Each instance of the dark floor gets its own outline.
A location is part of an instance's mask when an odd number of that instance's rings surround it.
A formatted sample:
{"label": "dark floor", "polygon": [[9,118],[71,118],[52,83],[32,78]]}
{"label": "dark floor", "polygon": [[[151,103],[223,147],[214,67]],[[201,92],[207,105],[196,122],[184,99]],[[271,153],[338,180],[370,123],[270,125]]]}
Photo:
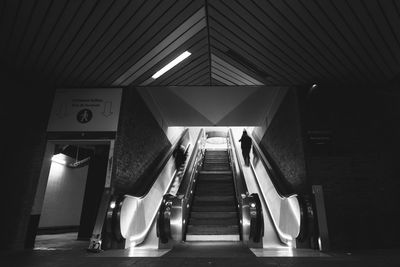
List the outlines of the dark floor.
{"label": "dark floor", "polygon": [[250,255],[243,255],[239,257],[233,250],[231,257],[221,257],[213,255],[200,257],[186,257],[180,254],[167,256],[157,258],[135,257],[104,257],[97,255],[89,254],[83,250],[63,250],[41,251],[31,251],[6,251],[0,252],[0,266],[30,266],[34,267],[59,266],[84,266],[88,267],[93,266],[99,267],[104,266],[120,267],[125,266],[226,266],[230,267],[239,266],[266,266],[270,267],[275,266],[289,267],[290,266],[308,266],[306,267],[321,266],[328,267],[333,266],[348,267],[391,266],[400,266],[400,250],[383,250],[363,251],[355,252],[350,255],[343,253],[329,253],[331,257],[257,257]]}
{"label": "dark floor", "polygon": [[68,234],[63,236],[64,240],[55,242],[59,236],[53,235],[38,236],[34,250],[12,251],[0,251],[0,266],[4,267],[13,266],[30,266],[35,267],[58,266],[83,266],[87,267],[94,266],[98,267],[107,266],[117,267],[128,266],[223,266],[230,267],[241,266],[292,267],[299,266],[310,267],[319,266],[328,267],[332,266],[349,267],[400,266],[400,249],[370,250],[346,252],[332,251],[322,253],[314,250],[300,249],[293,250],[281,249],[256,249],[250,250],[238,242],[226,243],[187,242],[180,245],[171,250],[139,250],[134,252],[127,250],[110,250],[97,253],[90,253],[86,251],[87,241],[75,241],[75,234]]}

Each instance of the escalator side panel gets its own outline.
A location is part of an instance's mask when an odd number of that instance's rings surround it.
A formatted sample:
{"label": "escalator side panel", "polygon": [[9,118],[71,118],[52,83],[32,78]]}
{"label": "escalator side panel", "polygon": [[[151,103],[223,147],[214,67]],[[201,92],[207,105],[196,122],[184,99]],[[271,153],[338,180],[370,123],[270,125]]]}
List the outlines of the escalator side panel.
{"label": "escalator side panel", "polygon": [[[295,194],[287,198],[279,195],[270,178],[267,171],[259,158],[254,158],[254,153],[250,153],[250,157],[251,167],[243,167],[243,173],[249,193],[255,193],[259,195],[262,205],[264,220],[264,228],[263,247],[270,247],[295,246],[295,241],[300,229],[300,209],[298,200]],[[241,153],[237,153],[239,164],[244,165],[244,161]],[[238,148],[240,144],[236,141],[241,137],[235,135],[234,139]]]}
{"label": "escalator side panel", "polygon": [[[151,247],[158,243],[156,223],[156,217],[164,195],[168,193],[171,187],[183,170],[177,170],[175,164],[175,160],[173,156],[171,156],[164,165],[152,187],[145,196],[140,197],[125,195],[120,212],[120,222],[121,234],[125,239],[125,248],[141,245],[150,244]],[[193,151],[193,145],[188,145],[188,158],[190,158]],[[193,140],[184,139],[187,141],[181,143],[194,143]],[[185,138],[191,139],[187,134]]]}

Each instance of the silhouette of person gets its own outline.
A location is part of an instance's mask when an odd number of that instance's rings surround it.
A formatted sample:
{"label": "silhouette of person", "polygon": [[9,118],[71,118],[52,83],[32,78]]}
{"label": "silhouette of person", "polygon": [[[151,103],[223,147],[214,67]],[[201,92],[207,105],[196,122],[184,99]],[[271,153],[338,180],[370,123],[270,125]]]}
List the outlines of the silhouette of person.
{"label": "silhouette of person", "polygon": [[184,146],[181,142],[180,145],[179,143],[173,152],[173,154],[175,161],[175,168],[179,170],[181,166],[182,166],[186,159],[185,147]]}
{"label": "silhouette of person", "polygon": [[251,149],[252,141],[250,137],[248,135],[246,130],[244,128],[243,133],[239,141],[241,144],[242,153],[245,163],[246,166],[249,166],[250,162],[250,159],[249,154]]}

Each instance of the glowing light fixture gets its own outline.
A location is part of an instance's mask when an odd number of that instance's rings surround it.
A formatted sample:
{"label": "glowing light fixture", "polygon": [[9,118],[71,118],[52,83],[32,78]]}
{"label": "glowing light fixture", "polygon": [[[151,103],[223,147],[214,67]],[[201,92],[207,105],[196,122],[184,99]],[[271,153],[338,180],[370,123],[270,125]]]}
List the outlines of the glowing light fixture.
{"label": "glowing light fixture", "polygon": [[51,159],[52,162],[54,162],[64,165],[66,165],[67,161],[66,163],[65,156],[60,153],[59,154],[53,155]]}
{"label": "glowing light fixture", "polygon": [[152,77],[153,79],[157,79],[158,78],[166,72],[171,69],[185,59],[191,55],[191,53],[187,51],[185,51],[180,55],[165,66],[154,74]]}

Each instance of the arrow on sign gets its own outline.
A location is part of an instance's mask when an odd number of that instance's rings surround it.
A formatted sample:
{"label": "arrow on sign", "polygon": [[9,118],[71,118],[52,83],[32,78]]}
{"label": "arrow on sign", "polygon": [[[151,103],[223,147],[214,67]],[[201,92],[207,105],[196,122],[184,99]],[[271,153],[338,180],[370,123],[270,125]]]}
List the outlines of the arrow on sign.
{"label": "arrow on sign", "polygon": [[104,104],[104,111],[101,113],[105,116],[108,117],[112,115],[114,113],[111,111],[112,107],[112,102],[110,101],[106,101]]}

